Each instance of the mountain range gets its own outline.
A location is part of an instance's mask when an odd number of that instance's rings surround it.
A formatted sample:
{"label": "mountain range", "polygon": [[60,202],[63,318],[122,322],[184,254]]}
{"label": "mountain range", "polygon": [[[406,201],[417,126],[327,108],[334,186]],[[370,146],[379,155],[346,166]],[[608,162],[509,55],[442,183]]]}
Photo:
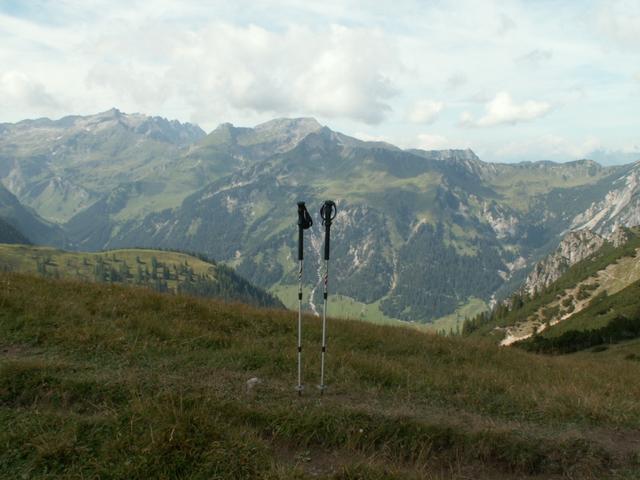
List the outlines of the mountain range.
{"label": "mountain range", "polygon": [[310,294],[304,301],[312,312],[320,300],[319,284],[322,229],[316,212],[325,199],[335,200],[339,211],[333,227],[330,291],[335,309],[348,308],[353,316],[438,323],[472,313],[469,308],[482,309],[509,293],[523,282],[535,263],[557,247],[563,235],[572,230],[587,230],[607,238],[619,225],[630,226],[640,223],[640,163],[606,167],[587,159],[561,164],[546,161],[509,164],[485,163],[470,150],[404,150],[384,142],[366,142],[334,131],[309,118],[273,120],[249,129],[224,123],[208,134],[195,125],[112,110],[95,115],[24,121],[0,127],[0,216],[34,242],[80,250],[132,247],[177,248],[200,252],[236,268],[240,274],[278,295],[287,305],[295,305],[297,273],[293,254],[296,240],[295,201],[306,200],[317,223],[308,235],[304,281]]}

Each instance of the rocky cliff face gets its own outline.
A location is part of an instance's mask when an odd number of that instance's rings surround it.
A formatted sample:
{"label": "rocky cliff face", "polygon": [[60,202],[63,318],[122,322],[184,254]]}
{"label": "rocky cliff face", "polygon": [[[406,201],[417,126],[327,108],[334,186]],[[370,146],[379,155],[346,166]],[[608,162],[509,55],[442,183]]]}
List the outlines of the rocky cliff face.
{"label": "rocky cliff face", "polygon": [[618,225],[629,227],[640,225],[640,162],[636,162],[626,173],[613,180],[610,190],[600,199],[593,202],[588,209],[578,215],[573,219],[571,229],[588,229],[606,236],[612,234]]}
{"label": "rocky cliff face", "polygon": [[555,281],[573,265],[593,254],[603,246],[605,242],[605,238],[587,229],[573,231],[569,233],[563,238],[555,252],[536,264],[523,285],[523,289],[527,294],[532,295],[543,290],[546,287]]}

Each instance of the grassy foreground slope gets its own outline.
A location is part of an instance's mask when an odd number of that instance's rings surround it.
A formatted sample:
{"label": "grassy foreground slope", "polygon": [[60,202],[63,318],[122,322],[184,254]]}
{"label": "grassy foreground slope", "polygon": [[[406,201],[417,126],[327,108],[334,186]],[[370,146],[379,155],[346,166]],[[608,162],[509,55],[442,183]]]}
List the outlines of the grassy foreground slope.
{"label": "grassy foreground slope", "polygon": [[[294,393],[296,313],[232,305],[182,296],[166,296],[144,289],[2,273],[0,284],[0,478],[190,478],[279,479],[302,478],[367,479],[420,478],[638,478],[640,443],[640,362],[616,356],[603,363],[597,356],[540,357],[515,349],[499,349],[480,340],[437,337],[402,328],[331,319],[329,324],[328,377],[329,389],[321,399],[314,387],[319,372],[320,326],[316,317],[305,318],[304,369],[307,387],[301,399]],[[250,395],[245,392],[245,382],[255,375],[264,381]]]}

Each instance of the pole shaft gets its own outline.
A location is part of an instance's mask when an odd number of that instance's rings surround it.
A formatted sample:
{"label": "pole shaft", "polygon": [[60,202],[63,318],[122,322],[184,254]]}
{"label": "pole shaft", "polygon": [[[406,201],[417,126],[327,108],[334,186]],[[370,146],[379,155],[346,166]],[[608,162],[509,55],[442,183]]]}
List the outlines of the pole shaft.
{"label": "pole shaft", "polygon": [[302,389],[302,320],[302,283],[303,265],[303,261],[304,260],[300,259],[299,264],[299,272],[298,276],[299,281],[298,298],[299,307],[298,312],[298,339],[297,348],[298,370],[298,383],[297,388],[299,395],[301,395]]}
{"label": "pole shaft", "polygon": [[328,259],[325,259],[325,274],[324,278],[323,301],[323,309],[322,332],[321,368],[320,389],[321,395],[325,388],[324,379],[325,354],[326,352],[326,327],[328,288],[329,264]]}

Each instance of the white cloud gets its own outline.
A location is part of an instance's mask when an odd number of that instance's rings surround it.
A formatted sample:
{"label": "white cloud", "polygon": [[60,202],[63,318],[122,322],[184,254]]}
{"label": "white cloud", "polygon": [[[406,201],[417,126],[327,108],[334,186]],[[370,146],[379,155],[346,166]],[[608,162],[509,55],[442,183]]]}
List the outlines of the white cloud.
{"label": "white cloud", "polygon": [[353,137],[363,141],[370,142],[382,142],[389,143],[393,144],[393,142],[387,137],[383,135],[375,135],[369,134],[365,132],[357,132],[351,135]]}
{"label": "white cloud", "polygon": [[640,50],[640,4],[635,0],[607,0],[602,2],[600,7],[596,13],[596,26],[600,33],[620,46],[626,48],[633,50]]}
{"label": "white cloud", "polygon": [[584,139],[576,141],[569,140],[559,135],[548,134],[514,141],[508,143],[503,146],[496,149],[495,155],[500,158],[507,161],[515,159],[564,161],[580,159],[587,157],[589,153],[602,147],[602,143],[600,139],[593,137],[588,137]]}
{"label": "white cloud", "polygon": [[411,109],[408,115],[408,118],[411,122],[419,124],[429,124],[433,123],[444,108],[444,104],[441,102],[429,100],[423,100],[416,103]]}
{"label": "white cloud", "polygon": [[490,101],[485,106],[485,114],[476,121],[469,112],[463,112],[459,122],[461,126],[465,126],[486,127],[507,124],[513,125],[519,123],[533,120],[541,117],[550,112],[551,106],[548,102],[544,102],[529,100],[519,104],[514,102],[510,94],[506,92],[500,92]]}
{"label": "white cloud", "polygon": [[533,66],[538,66],[543,63],[550,60],[553,56],[553,51],[546,49],[534,49],[525,54],[520,56],[515,59],[517,63],[525,64],[529,64]]}
{"label": "white cloud", "polygon": [[427,150],[438,150],[445,149],[450,147],[451,143],[447,138],[441,135],[435,134],[424,133],[417,136],[417,143],[416,148]]}
{"label": "white cloud", "polygon": [[[294,112],[331,118],[349,118],[372,124],[380,123],[391,110],[390,100],[397,92],[387,71],[392,71],[397,65],[393,51],[393,42],[377,30],[334,26],[317,31],[304,27],[292,27],[282,31],[271,31],[256,25],[242,27],[226,24],[212,24],[196,31],[184,32],[176,31],[171,34],[172,42],[164,42],[165,33],[156,32],[151,28],[124,35],[121,31],[106,33],[96,43],[96,48],[105,48],[105,56],[91,67],[86,85],[111,90],[118,95],[131,97],[139,104],[146,105],[175,99],[190,104],[198,118],[231,110],[245,110],[273,115],[289,115]],[[140,52],[130,50],[128,63],[117,61],[110,53],[144,42],[154,45]],[[158,66],[156,56],[165,60]]]}
{"label": "white cloud", "polygon": [[58,108],[59,104],[52,94],[48,92],[44,85],[21,72],[15,71],[9,71],[5,73],[0,73],[0,106],[4,109],[10,110],[19,109],[30,111],[36,111],[49,112]]}
{"label": "white cloud", "polygon": [[502,13],[499,17],[499,25],[497,31],[499,35],[504,35],[510,31],[516,28],[517,26],[516,22],[506,14]]}
{"label": "white cloud", "polygon": [[635,74],[633,78],[638,82],[640,82],[640,72],[639,72],[635,73]]}
{"label": "white cloud", "polygon": [[456,72],[448,77],[446,81],[446,87],[451,90],[457,89],[468,83],[469,79],[465,74],[460,72]]}

